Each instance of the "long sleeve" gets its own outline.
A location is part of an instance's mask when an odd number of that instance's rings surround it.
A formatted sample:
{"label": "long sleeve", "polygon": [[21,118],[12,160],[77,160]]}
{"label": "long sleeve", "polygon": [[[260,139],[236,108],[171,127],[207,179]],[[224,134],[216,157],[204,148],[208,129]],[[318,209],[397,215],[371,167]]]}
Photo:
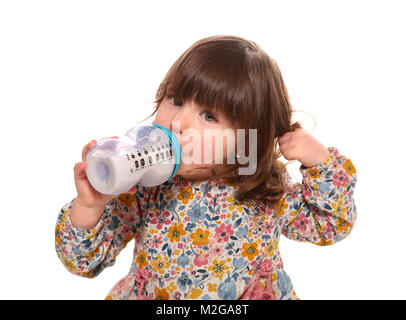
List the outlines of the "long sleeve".
{"label": "long sleeve", "polygon": [[287,189],[285,196],[281,199],[279,207],[279,216],[282,229],[282,234],[291,239],[298,241],[310,242],[321,246],[330,245],[343,239],[349,235],[356,220],[356,208],[353,197],[354,190],[357,180],[356,171],[350,159],[340,154],[337,148],[329,147],[330,156],[324,162],[312,167],[307,168],[302,165],[299,169],[303,177],[302,184],[293,182],[286,170],[284,176]]}
{"label": "long sleeve", "polygon": [[141,221],[141,216],[144,211],[143,205],[144,201],[139,198],[146,198],[146,196],[138,191],[134,194],[125,193],[118,196],[108,203],[99,221],[95,227],[91,229],[78,228],[73,226],[70,219],[70,211],[74,200],[64,206],[61,210],[58,216],[55,231],[55,247],[58,256],[66,268],[74,274],[85,277],[92,278],[96,276],[104,269],[114,264],[117,256],[122,249],[126,247],[127,243],[137,236]]}

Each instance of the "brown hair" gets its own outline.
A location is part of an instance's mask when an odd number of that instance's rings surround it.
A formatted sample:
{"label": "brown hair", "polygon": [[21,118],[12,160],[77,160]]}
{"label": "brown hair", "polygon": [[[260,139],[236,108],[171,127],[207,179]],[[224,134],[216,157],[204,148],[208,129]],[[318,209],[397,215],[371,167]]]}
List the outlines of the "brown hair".
{"label": "brown hair", "polygon": [[[217,35],[199,40],[187,49],[175,62],[167,73],[156,93],[155,108],[153,112],[148,118],[154,115],[164,98],[170,94],[177,100],[184,101],[192,100],[201,105],[221,113],[238,129],[257,129],[257,161],[257,171],[251,175],[238,175],[239,164],[227,164],[212,170],[213,178],[221,177],[238,186],[236,197],[237,201],[249,201],[262,211],[265,204],[276,210],[285,190],[282,176],[286,166],[290,162],[283,164],[278,158],[282,155],[277,145],[276,139],[289,131],[293,131],[301,126],[299,122],[291,123],[292,110],[287,90],[277,63],[271,58],[254,42],[240,37],[228,35]],[[249,146],[247,134],[245,146]]]}

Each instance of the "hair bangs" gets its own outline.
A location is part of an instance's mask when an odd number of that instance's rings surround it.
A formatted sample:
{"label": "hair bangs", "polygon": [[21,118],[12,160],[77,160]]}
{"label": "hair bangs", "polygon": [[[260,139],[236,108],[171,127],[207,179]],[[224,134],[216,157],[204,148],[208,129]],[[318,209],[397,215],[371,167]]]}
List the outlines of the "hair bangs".
{"label": "hair bangs", "polygon": [[166,95],[173,97],[177,100],[184,101],[193,101],[202,106],[221,114],[231,122],[235,124],[242,125],[243,119],[243,114],[248,111],[247,108],[251,103],[248,98],[252,90],[245,67],[246,61],[244,50],[231,50],[234,49],[225,47],[220,51],[217,46],[208,47],[202,46],[196,48],[171,68],[166,77]]}

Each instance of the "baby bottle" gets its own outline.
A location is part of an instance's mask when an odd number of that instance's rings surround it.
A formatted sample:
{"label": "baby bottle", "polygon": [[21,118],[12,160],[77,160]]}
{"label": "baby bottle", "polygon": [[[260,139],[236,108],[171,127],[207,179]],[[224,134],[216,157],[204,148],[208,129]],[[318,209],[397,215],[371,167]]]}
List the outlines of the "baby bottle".
{"label": "baby bottle", "polygon": [[122,139],[108,139],[100,141],[89,150],[86,157],[87,166],[86,170],[87,178],[94,189],[103,194],[116,195],[127,191],[137,184],[147,187],[155,186],[165,182],[174,176],[180,164],[181,156],[181,150],[180,145],[176,137],[171,131],[166,128],[156,124],[150,124],[131,128]]}

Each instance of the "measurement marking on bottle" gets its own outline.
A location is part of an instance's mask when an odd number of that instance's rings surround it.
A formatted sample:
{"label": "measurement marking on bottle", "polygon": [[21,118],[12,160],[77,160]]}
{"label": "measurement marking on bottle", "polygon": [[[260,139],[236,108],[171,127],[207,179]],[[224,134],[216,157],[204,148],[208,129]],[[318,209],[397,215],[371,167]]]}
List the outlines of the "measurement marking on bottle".
{"label": "measurement marking on bottle", "polygon": [[154,162],[151,156],[148,157],[148,161],[147,164],[144,158],[142,158],[134,161],[135,165],[135,169],[130,169],[133,170],[131,173],[136,172],[141,170],[145,170],[147,168],[152,167],[156,165],[161,164],[166,161],[174,159],[175,158],[171,155],[167,158],[164,157],[163,153],[160,154],[162,154],[162,158],[159,157],[159,154],[156,154],[157,158],[156,162],[155,160]]}

